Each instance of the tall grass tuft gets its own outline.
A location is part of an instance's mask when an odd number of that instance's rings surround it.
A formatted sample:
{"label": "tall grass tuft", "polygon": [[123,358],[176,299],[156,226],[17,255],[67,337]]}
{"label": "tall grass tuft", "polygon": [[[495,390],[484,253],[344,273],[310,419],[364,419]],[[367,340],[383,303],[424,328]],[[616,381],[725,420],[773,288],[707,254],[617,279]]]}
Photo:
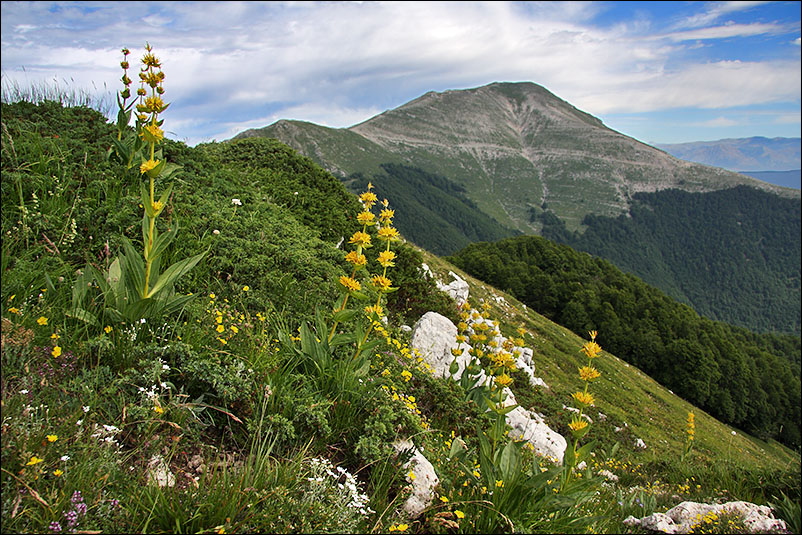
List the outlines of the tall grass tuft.
{"label": "tall grass tuft", "polygon": [[92,83],[93,89],[77,88],[74,78],[58,80],[54,77],[50,82],[45,80],[34,83],[23,84],[19,81],[3,75],[0,85],[0,101],[6,104],[18,102],[26,102],[37,104],[47,101],[57,102],[64,107],[87,107],[95,110],[110,118],[114,107],[114,98],[104,82],[102,92]]}

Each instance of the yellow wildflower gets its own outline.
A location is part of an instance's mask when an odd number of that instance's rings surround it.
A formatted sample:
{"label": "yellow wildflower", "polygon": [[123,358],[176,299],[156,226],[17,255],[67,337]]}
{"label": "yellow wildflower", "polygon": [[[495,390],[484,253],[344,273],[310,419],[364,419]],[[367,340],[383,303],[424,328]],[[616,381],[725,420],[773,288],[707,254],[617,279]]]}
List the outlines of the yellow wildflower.
{"label": "yellow wildflower", "polygon": [[31,460],[27,463],[26,462],[26,466],[31,466],[35,465],[44,461],[44,459],[39,458],[35,456],[32,456]]}
{"label": "yellow wildflower", "polygon": [[142,128],[140,136],[144,141],[156,143],[161,141],[164,137],[164,133],[162,129],[156,124],[148,124]]}
{"label": "yellow wildflower", "polygon": [[459,519],[461,519],[465,518],[465,514],[463,511],[459,510],[455,510],[454,512],[455,516]]}
{"label": "yellow wildflower", "polygon": [[403,378],[404,378],[406,382],[410,381],[412,377],[412,373],[407,370],[403,370],[401,374]]}
{"label": "yellow wildflower", "polygon": [[248,292],[250,288],[248,287],[250,286],[247,285],[243,286],[242,291],[244,292]]}
{"label": "yellow wildflower", "polygon": [[359,291],[361,288],[361,284],[353,278],[342,275],[339,280],[340,284],[345,287],[349,291]]}
{"label": "yellow wildflower", "polygon": [[52,350],[51,352],[53,357],[55,358],[59,357],[62,353],[62,348],[59,346],[55,346]]}
{"label": "yellow wildflower", "polygon": [[386,226],[378,229],[378,238],[383,241],[388,241],[397,240],[399,235],[397,230],[393,227]]}
{"label": "yellow wildflower", "polygon": [[385,223],[390,223],[392,219],[394,216],[394,210],[386,209],[386,208],[380,211],[380,220]]}
{"label": "yellow wildflower", "polygon": [[362,266],[366,265],[367,258],[363,254],[359,254],[355,251],[351,251],[345,256],[345,260],[352,264],[356,266]]}
{"label": "yellow wildflower", "polygon": [[375,288],[380,292],[387,292],[391,286],[392,281],[386,277],[381,275],[376,275],[371,279]]}
{"label": "yellow wildflower", "polygon": [[359,196],[359,200],[362,201],[366,209],[370,209],[377,200],[377,196],[373,193],[368,191],[363,193]]}
{"label": "yellow wildflower", "polygon": [[60,469],[56,469],[53,473],[56,477],[60,477],[64,472]]}
{"label": "yellow wildflower", "polygon": [[582,366],[584,367],[579,368],[579,372],[580,378],[584,381],[589,382],[594,380],[600,377],[600,372],[596,368],[587,366]]}
{"label": "yellow wildflower", "polygon": [[37,319],[37,323],[41,326],[47,325],[48,320],[49,319],[43,316],[41,316]]}
{"label": "yellow wildflower", "polygon": [[349,243],[364,247],[366,248],[371,246],[371,240],[370,236],[366,233],[361,231],[356,231],[350,239]]}
{"label": "yellow wildflower", "polygon": [[513,382],[513,379],[506,374],[506,373],[499,376],[495,379],[496,384],[500,385],[502,388],[507,387]]}
{"label": "yellow wildflower", "polygon": [[396,255],[394,251],[382,251],[378,256],[378,260],[379,264],[386,268],[387,267],[392,267],[395,265],[393,261]]}
{"label": "yellow wildflower", "polygon": [[597,357],[601,351],[601,347],[594,341],[589,341],[584,344],[582,348],[582,352],[584,352],[589,359]]}
{"label": "yellow wildflower", "polygon": [[594,401],[592,394],[585,392],[577,392],[571,395],[580,405],[586,406],[593,405]]}
{"label": "yellow wildflower", "polygon": [[52,443],[57,441],[58,440],[58,436],[54,434],[50,435],[47,435],[46,437],[48,441]]}
{"label": "yellow wildflower", "polygon": [[158,414],[162,414],[164,413],[164,409],[162,408],[157,404],[158,405],[155,405],[153,410]]}
{"label": "yellow wildflower", "polygon": [[147,161],[142,163],[140,167],[140,174],[144,174],[152,170],[158,165],[159,161],[160,160],[155,160],[151,159]]}
{"label": "yellow wildflower", "polygon": [[20,313],[19,309],[15,307],[10,307],[8,310],[10,313],[19,315]]}
{"label": "yellow wildflower", "polygon": [[580,431],[586,428],[588,425],[587,421],[583,420],[579,420],[573,419],[569,424],[569,428],[576,432],[576,431]]}
{"label": "yellow wildflower", "polygon": [[111,326],[107,325],[108,326],[104,327],[104,330],[108,335],[111,331],[112,333],[113,328]]}
{"label": "yellow wildflower", "polygon": [[[225,328],[222,324],[219,324],[216,329],[217,332],[220,333],[224,332]],[[222,322],[222,317],[221,320]]]}
{"label": "yellow wildflower", "polygon": [[357,216],[357,220],[360,224],[365,225],[375,225],[375,216],[372,212],[368,211],[361,211]]}

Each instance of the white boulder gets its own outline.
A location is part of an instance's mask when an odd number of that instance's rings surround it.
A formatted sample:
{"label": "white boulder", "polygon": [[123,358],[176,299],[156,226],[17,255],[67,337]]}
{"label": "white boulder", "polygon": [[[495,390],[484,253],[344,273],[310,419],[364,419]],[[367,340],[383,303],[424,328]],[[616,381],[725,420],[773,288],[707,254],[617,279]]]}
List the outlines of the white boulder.
{"label": "white boulder", "polygon": [[412,488],[412,493],[402,507],[410,518],[417,517],[433,501],[435,488],[439,483],[439,479],[436,474],[433,466],[410,440],[400,440],[392,444],[397,453],[412,448],[413,454],[409,461],[404,465],[404,469],[409,471],[406,477]]}

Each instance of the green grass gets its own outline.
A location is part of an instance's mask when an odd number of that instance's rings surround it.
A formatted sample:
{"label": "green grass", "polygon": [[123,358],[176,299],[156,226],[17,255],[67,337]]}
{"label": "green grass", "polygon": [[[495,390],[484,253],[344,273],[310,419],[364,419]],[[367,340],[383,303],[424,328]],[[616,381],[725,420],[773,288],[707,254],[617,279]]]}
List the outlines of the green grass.
{"label": "green grass", "polygon": [[[388,306],[389,326],[368,337],[378,343],[366,357],[367,367],[352,364],[353,344],[326,346],[327,316],[338,296],[337,280],[349,267],[342,259],[358,204],[337,179],[281,145],[264,140],[192,148],[168,141],[164,157],[184,167],[160,222],[181,223],[177,240],[167,253],[167,264],[208,249],[208,255],[177,287],[196,296],[180,313],[162,318],[89,327],[69,315],[76,272],[89,261],[104,269],[118,252],[121,235],[141,240],[138,176],[103,158],[113,131],[101,114],[85,108],[25,102],[3,106],[2,266],[2,517],[4,533],[45,532],[57,521],[63,530],[115,532],[393,532],[472,532],[492,526],[501,531],[623,532],[626,514],[665,510],[679,500],[747,499],[759,503],[799,500],[799,453],[732,431],[676,397],[633,367],[606,353],[597,360],[603,377],[592,386],[605,422],[593,411],[591,438],[598,440],[591,468],[606,467],[620,477],[617,485],[603,486],[599,477],[579,481],[558,500],[551,497],[553,484],[531,478],[530,501],[518,504],[493,498],[466,480],[449,456],[457,435],[469,446],[466,463],[477,462],[478,435],[490,421],[455,383],[433,378],[410,352],[400,322],[413,323],[428,306],[454,318],[457,311],[418,276],[421,259],[443,278],[451,269],[470,282],[472,303],[487,299],[504,335],[510,336],[521,323],[547,390],[532,389],[518,373],[513,388],[520,403],[544,415],[550,427],[566,435],[570,415],[563,408],[580,383],[576,375],[583,340],[424,250],[399,248],[398,265],[387,272],[396,283],[419,289],[421,298],[399,291]],[[410,435],[425,452],[443,481],[431,506],[417,519],[408,519],[400,508],[409,494],[408,472],[389,444]],[[680,463],[686,415],[696,412],[696,445],[688,461]],[[170,470],[174,485],[161,487],[150,482],[161,459]],[[524,450],[519,468],[560,471]],[[365,495],[364,507],[342,506]],[[633,447],[636,437],[646,441],[646,451]],[[322,311],[324,325],[315,323],[315,309]]]}

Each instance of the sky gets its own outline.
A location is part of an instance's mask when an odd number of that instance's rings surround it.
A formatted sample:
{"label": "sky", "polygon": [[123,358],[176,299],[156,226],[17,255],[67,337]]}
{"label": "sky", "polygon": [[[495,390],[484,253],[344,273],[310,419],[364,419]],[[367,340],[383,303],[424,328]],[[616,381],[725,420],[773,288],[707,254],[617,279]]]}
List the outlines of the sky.
{"label": "sky", "polygon": [[264,127],[281,119],[302,120],[337,128],[352,126],[432,91],[474,88],[495,82],[535,82],[576,107],[601,119],[609,127],[649,144],[674,143],[748,137],[800,137],[800,2],[501,2],[47,2],[2,2],[2,83],[4,98],[24,91],[54,89],[94,95],[116,113],[115,92],[122,88],[121,48],[130,48],[132,66],[137,69],[147,41],[163,64],[165,100],[171,104],[162,116],[168,137],[191,144],[226,140],[247,129]]}

